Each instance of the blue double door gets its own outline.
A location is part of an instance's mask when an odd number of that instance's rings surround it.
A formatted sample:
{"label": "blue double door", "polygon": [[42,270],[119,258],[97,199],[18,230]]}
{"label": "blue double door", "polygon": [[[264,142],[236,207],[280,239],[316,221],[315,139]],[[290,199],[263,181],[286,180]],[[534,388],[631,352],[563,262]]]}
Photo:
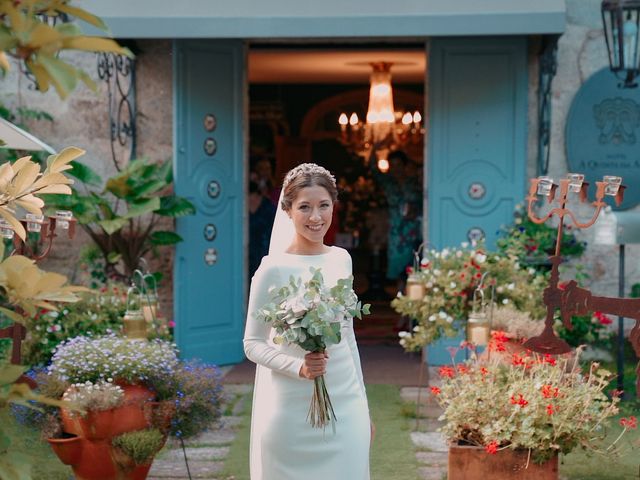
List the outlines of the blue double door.
{"label": "blue double door", "polygon": [[[174,313],[177,343],[184,357],[195,357],[222,365],[243,361],[242,336],[246,314],[247,272],[247,229],[246,206],[248,92],[246,74],[246,44],[239,40],[183,40],[174,42],[174,168],[176,193],[190,199],[197,207],[196,215],[178,219],[177,231],[185,240],[177,246],[174,271]],[[497,39],[434,39],[429,42],[426,110],[429,118],[425,156],[425,172],[428,208],[425,221],[431,247],[455,246],[471,238],[484,237],[491,246],[500,225],[510,222],[514,204],[522,200],[525,184],[527,123],[527,41],[522,38],[505,37]]]}

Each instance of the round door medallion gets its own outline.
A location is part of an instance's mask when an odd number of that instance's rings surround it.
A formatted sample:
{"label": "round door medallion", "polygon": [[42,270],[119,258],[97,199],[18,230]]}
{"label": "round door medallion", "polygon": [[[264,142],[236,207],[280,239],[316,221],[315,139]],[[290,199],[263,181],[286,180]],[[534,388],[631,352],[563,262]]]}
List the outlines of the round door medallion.
{"label": "round door medallion", "polygon": [[207,132],[211,132],[215,130],[217,126],[217,122],[216,117],[212,114],[206,114],[204,120],[204,127]]}
{"label": "round door medallion", "polygon": [[207,224],[204,228],[204,236],[207,241],[212,241],[216,238],[217,234],[217,230],[214,224]]}
{"label": "round door medallion", "polygon": [[205,152],[208,156],[212,156],[216,153],[217,149],[217,144],[214,138],[209,137],[205,139],[204,146],[204,150]]}
{"label": "round door medallion", "polygon": [[486,188],[482,183],[478,182],[474,182],[469,186],[468,190],[468,194],[471,199],[477,200],[481,199],[485,196],[486,192]]}
{"label": "round door medallion", "polygon": [[217,250],[214,248],[208,248],[205,252],[204,256],[204,260],[207,265],[210,266],[214,265],[217,261]]}
{"label": "round door medallion", "polygon": [[207,188],[207,193],[209,197],[214,199],[218,197],[220,195],[221,189],[219,182],[215,180],[213,180],[208,183]]}
{"label": "round door medallion", "polygon": [[469,242],[473,243],[477,243],[485,238],[485,233],[482,228],[478,227],[473,227],[468,230],[467,235]]}

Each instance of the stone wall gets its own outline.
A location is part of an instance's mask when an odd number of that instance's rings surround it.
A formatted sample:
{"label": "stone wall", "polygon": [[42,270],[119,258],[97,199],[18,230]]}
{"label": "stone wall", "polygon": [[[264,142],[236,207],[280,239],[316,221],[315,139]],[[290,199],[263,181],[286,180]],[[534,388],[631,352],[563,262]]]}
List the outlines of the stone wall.
{"label": "stone wall", "polygon": [[[601,0],[567,0],[567,23],[566,30],[559,41],[557,74],[553,82],[551,152],[549,175],[556,179],[564,177],[568,170],[565,148],[565,124],[574,96],[582,85],[592,74],[609,65],[600,12]],[[618,296],[618,247],[593,246],[594,227],[579,232],[581,239],[587,241],[587,250],[581,262],[591,277],[589,287],[595,295]],[[626,292],[628,293],[632,284],[640,281],[640,265],[637,259],[640,252],[640,246],[630,244],[626,249]],[[590,218],[591,207],[581,207],[583,214],[582,218]],[[639,188],[630,184],[629,188]]]}

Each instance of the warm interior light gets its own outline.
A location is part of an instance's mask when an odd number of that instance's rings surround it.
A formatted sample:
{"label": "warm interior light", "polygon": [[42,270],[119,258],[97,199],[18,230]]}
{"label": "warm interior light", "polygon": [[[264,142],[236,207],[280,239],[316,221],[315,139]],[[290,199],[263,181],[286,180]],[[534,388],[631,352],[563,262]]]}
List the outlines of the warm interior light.
{"label": "warm interior light", "polygon": [[389,170],[390,165],[388,160],[384,158],[382,159],[378,159],[377,166],[379,171],[383,173],[387,173]]}
{"label": "warm interior light", "polygon": [[354,111],[354,113],[352,113],[349,120],[349,124],[353,126],[353,125],[357,125],[359,120],[357,115]]}
{"label": "warm interior light", "polygon": [[402,117],[402,124],[404,125],[408,125],[412,123],[413,122],[413,118],[411,113],[410,112],[406,112]]}
{"label": "warm interior light", "polygon": [[391,86],[391,82],[390,63],[381,62],[372,64],[373,70],[370,81],[370,92],[368,109],[366,118],[368,123],[394,123],[394,113],[393,98]]}
{"label": "warm interior light", "polygon": [[339,117],[339,124],[342,125],[346,126],[348,123],[348,118],[346,114],[347,113],[341,113]]}
{"label": "warm interior light", "polygon": [[421,122],[422,118],[421,113],[420,115],[419,111],[415,111],[413,115],[413,122],[416,123],[416,124]]}

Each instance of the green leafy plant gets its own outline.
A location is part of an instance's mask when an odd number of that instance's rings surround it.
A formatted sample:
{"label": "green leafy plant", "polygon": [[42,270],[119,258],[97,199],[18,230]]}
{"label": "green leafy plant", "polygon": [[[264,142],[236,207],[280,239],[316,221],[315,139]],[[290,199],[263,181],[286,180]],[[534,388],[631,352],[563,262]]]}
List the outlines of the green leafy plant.
{"label": "green leafy plant", "polygon": [[545,278],[534,269],[524,267],[516,258],[500,253],[487,253],[484,248],[463,243],[460,248],[446,248],[440,251],[430,250],[425,252],[418,269],[410,271],[411,277],[424,285],[425,295],[420,299],[413,299],[400,293],[390,304],[399,313],[418,321],[412,331],[399,333],[401,345],[408,351],[416,351],[443,336],[452,336],[456,334],[461,324],[466,321],[472,308],[473,292],[485,274],[485,285],[495,288],[496,296],[495,300],[500,306],[509,305],[517,310],[530,313],[532,318],[542,318],[544,313],[541,301]]}
{"label": "green leafy plant", "polygon": [[[70,5],[71,0],[25,0],[18,2],[7,0],[0,0],[0,69],[4,72],[10,70],[9,56],[19,60],[35,77],[39,90],[46,92],[52,85],[63,100],[75,88],[79,80],[95,90],[95,84],[86,72],[76,68],[59,57],[59,52],[67,50],[78,50],[96,52],[111,52],[123,55],[132,56],[131,52],[110,39],[83,35],[79,27],[74,23],[68,23],[61,21],[64,16],[72,16],[106,32],[107,28],[102,20],[83,9]],[[54,24],[47,23],[47,17],[55,17],[58,21]]]}
{"label": "green leafy plant", "polygon": [[150,463],[157,452],[162,448],[165,439],[161,431],[157,429],[147,429],[138,431],[128,432],[112,438],[112,445],[121,451],[132,460],[135,465],[145,465]]}
{"label": "green leafy plant", "polygon": [[[608,420],[618,413],[619,397],[608,398],[606,394],[612,374],[594,363],[583,373],[580,369],[578,360],[580,348],[573,359],[542,356],[526,353],[522,355],[514,354],[510,363],[504,363],[494,358],[488,361],[472,354],[472,360],[456,365],[441,367],[439,371],[442,382],[440,387],[431,387],[431,392],[445,411],[441,418],[445,425],[440,429],[450,442],[483,446],[489,455],[506,448],[530,450],[533,461],[542,462],[559,453],[568,453],[578,447],[594,452],[610,454],[615,451],[619,438],[610,445],[603,445]],[[624,431],[636,427],[636,417],[624,419]],[[501,338],[495,337],[489,348],[500,351]]]}
{"label": "green leafy plant", "polygon": [[70,174],[79,180],[83,186],[83,193],[76,189],[68,196],[48,196],[44,199],[50,207],[72,211],[81,226],[92,239],[101,251],[105,261],[106,277],[114,279],[130,279],[135,269],[139,268],[139,259],[157,247],[174,245],[183,239],[173,231],[162,230],[159,225],[159,217],[167,217],[174,218],[194,214],[196,209],[191,202],[170,192],[173,180],[171,160],[155,163],[142,160],[133,160],[121,171],[104,183],[101,177],[85,165],[74,163]]}
{"label": "green leafy plant", "polygon": [[[545,223],[539,225],[530,219],[524,206],[519,204],[514,209],[514,223],[501,229],[500,236],[496,243],[499,251],[507,255],[516,257],[520,262],[528,264],[535,268],[544,267],[549,255],[554,255],[557,236],[557,228],[550,227]],[[560,252],[563,257],[579,257],[583,254],[586,247],[586,242],[579,241],[569,226],[564,226]]]}
{"label": "green leafy plant", "polygon": [[49,363],[54,352],[58,345],[68,339],[81,335],[94,335],[98,336],[113,332],[119,333],[122,329],[123,317],[126,310],[126,286],[115,282],[96,291],[86,292],[79,294],[79,301],[68,304],[56,311],[40,309],[29,321],[29,331],[26,339],[23,343],[23,358],[26,364],[33,366],[44,365]]}

